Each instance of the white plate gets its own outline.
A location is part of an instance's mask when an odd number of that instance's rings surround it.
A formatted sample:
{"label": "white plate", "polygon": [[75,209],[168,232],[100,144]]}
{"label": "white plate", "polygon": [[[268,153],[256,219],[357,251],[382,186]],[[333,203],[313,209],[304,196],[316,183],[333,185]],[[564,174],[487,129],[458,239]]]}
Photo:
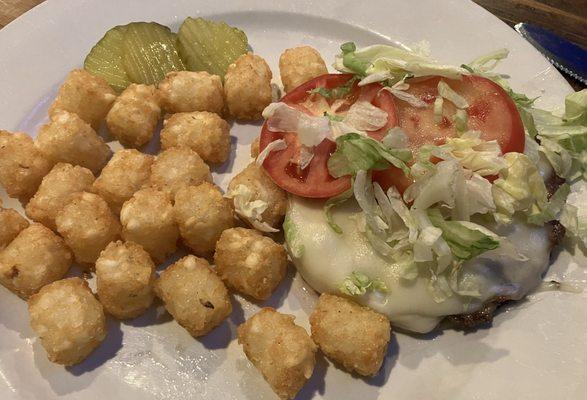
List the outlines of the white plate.
{"label": "white plate", "polygon": [[[80,65],[86,53],[109,27],[133,21],[157,21],[176,29],[185,16],[199,15],[223,19],[245,31],[255,52],[266,58],[276,75],[278,56],[284,48],[306,43],[318,48],[327,60],[331,60],[340,43],[351,40],[361,45],[396,40],[408,43],[427,38],[437,59],[457,65],[496,48],[508,47],[512,54],[499,69],[510,73],[514,88],[531,96],[541,95],[538,104],[545,107],[559,106],[570,89],[562,77],[527,43],[496,18],[469,1],[344,1],[326,0],[301,2],[253,1],[183,1],[49,0],[0,31],[0,128],[11,130],[21,129],[34,135],[60,82],[69,70]],[[355,379],[319,356],[316,372],[297,398],[360,399],[581,399],[587,394],[587,296],[551,292],[535,294],[528,300],[499,313],[492,328],[468,334],[450,331],[415,338],[400,333],[394,337],[383,371],[373,379]],[[230,320],[200,341],[192,338],[159,308],[128,324],[109,320],[109,333],[105,343],[82,364],[68,369],[51,364],[29,328],[25,302],[0,287],[0,399],[103,399],[107,398],[146,399],[236,398],[241,399],[276,399],[257,371],[247,361],[235,340],[235,327],[259,308],[240,299]],[[296,315],[299,323],[308,327],[307,314],[312,302],[292,272],[271,299],[265,303]],[[226,184],[228,177],[248,162],[248,146],[259,127],[234,125],[232,132],[236,142],[236,161],[224,168],[225,173],[216,176],[217,182]],[[585,259],[577,260],[562,252],[548,275],[586,282]]]}

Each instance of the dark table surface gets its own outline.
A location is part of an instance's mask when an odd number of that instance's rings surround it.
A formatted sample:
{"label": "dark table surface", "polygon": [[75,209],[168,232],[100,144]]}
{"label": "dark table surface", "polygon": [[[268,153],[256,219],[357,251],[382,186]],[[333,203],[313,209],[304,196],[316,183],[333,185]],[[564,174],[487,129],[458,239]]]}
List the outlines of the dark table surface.
{"label": "dark table surface", "polygon": [[[519,22],[529,22],[546,28],[582,46],[587,48],[587,0],[473,0],[511,26]],[[20,15],[42,2],[44,0],[0,0],[0,29]],[[586,87],[572,78],[565,76],[576,91]]]}

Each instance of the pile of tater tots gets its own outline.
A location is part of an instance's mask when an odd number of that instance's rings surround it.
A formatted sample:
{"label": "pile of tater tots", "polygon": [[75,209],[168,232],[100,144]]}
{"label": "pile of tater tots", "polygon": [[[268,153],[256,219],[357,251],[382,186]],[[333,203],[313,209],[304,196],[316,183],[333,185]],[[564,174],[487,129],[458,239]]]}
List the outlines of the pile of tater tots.
{"label": "pile of tater tots", "polygon": [[[30,323],[52,362],[69,366],[83,361],[107,336],[105,313],[118,320],[140,317],[158,297],[175,320],[194,337],[206,335],[232,314],[231,292],[238,293],[259,304],[270,297],[287,273],[288,259],[283,245],[276,242],[274,235],[256,230],[212,180],[211,169],[227,161],[230,153],[230,124],[224,119],[259,120],[263,110],[272,100],[271,71],[263,58],[250,53],[237,58],[223,78],[203,72],[170,72],[157,86],[132,84],[118,96],[103,79],[83,70],[71,70],[49,110],[49,122],[41,127],[35,139],[25,133],[0,131],[0,183],[10,197],[21,200],[27,219],[14,210],[0,207],[0,284],[28,302]],[[310,318],[311,335],[294,323],[294,317],[266,307],[238,327],[238,340],[249,360],[257,367],[279,397],[291,400],[313,373],[317,349],[349,371],[368,376],[379,372],[391,336],[388,318],[339,296],[322,295]],[[228,189],[243,186],[266,205],[259,221],[276,230],[280,229],[287,207],[287,194],[274,183],[255,160],[233,177]],[[278,63],[285,92],[312,78],[328,72],[319,52],[306,46],[285,50]],[[68,277],[73,262],[97,278],[95,294],[84,278]],[[113,153],[97,131],[103,125],[126,148]],[[160,152],[155,157],[139,150],[151,142],[161,119]],[[176,251],[179,242],[191,253],[158,273],[157,269]],[[258,141],[251,146],[251,157],[258,155]]]}

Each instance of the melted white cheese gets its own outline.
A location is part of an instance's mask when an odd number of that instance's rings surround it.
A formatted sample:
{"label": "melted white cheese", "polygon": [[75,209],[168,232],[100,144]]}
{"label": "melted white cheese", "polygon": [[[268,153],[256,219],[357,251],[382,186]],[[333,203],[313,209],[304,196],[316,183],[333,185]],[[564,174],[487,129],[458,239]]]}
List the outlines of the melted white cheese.
{"label": "melted white cheese", "polygon": [[483,303],[499,295],[506,295],[514,299],[520,299],[541,282],[541,277],[549,265],[550,246],[547,227],[534,227],[519,223],[497,231],[499,235],[507,237],[520,252],[528,257],[528,261],[520,261],[502,256],[494,256],[487,259],[478,258],[464,263],[460,281],[475,280],[481,284],[481,298],[471,303],[470,299],[455,295],[440,303],[434,301],[427,288],[428,278],[421,277],[410,283],[400,279],[400,270],[376,253],[362,233],[357,230],[352,216],[359,213],[359,207],[352,200],[334,210],[333,218],[343,231],[342,235],[336,234],[325,221],[321,201],[296,198],[291,196],[287,215],[295,227],[296,245],[304,247],[299,258],[291,256],[295,265],[306,282],[319,292],[340,294],[338,287],[345,278],[354,271],[360,271],[370,277],[382,279],[388,288],[388,293],[371,292],[355,297],[357,301],[387,315],[394,326],[420,333],[430,332],[447,315],[475,312]]}

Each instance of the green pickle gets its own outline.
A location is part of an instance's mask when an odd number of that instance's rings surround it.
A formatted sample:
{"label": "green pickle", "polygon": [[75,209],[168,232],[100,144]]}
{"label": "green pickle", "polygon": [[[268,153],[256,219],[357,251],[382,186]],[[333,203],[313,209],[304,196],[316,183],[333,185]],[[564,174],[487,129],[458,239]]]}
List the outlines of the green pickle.
{"label": "green pickle", "polygon": [[152,22],[135,22],[112,28],[104,36],[91,50],[84,61],[84,68],[91,73],[104,77],[114,90],[120,93],[131,83],[156,84],[162,80],[168,72],[181,70],[204,71],[224,77],[229,65],[248,50],[248,40],[244,32],[223,22],[211,21],[200,18],[188,18],[183,21],[178,34],[172,32],[168,27]]}
{"label": "green pickle", "polygon": [[167,72],[185,70],[185,67],[176,47],[177,37],[168,27],[152,22],[135,22],[127,25],[123,39],[123,45],[124,51],[122,59],[125,70],[131,82],[147,84],[155,84],[162,80]]}
{"label": "green pickle", "polygon": [[212,74],[218,75],[223,78],[230,64],[234,62],[239,56],[246,53],[248,48],[248,40],[246,34],[239,29],[230,26],[223,22],[206,20],[201,18],[192,18],[188,17],[184,21],[181,26],[178,33],[178,46],[179,52],[185,63],[188,70],[195,71],[206,71]]}
{"label": "green pickle", "polygon": [[130,83],[129,78],[124,68],[122,60],[124,51],[123,46],[123,41],[125,26],[118,26],[109,30],[97,44],[91,49],[84,62],[84,68],[89,72],[93,74],[104,78],[116,92],[121,93]]}

